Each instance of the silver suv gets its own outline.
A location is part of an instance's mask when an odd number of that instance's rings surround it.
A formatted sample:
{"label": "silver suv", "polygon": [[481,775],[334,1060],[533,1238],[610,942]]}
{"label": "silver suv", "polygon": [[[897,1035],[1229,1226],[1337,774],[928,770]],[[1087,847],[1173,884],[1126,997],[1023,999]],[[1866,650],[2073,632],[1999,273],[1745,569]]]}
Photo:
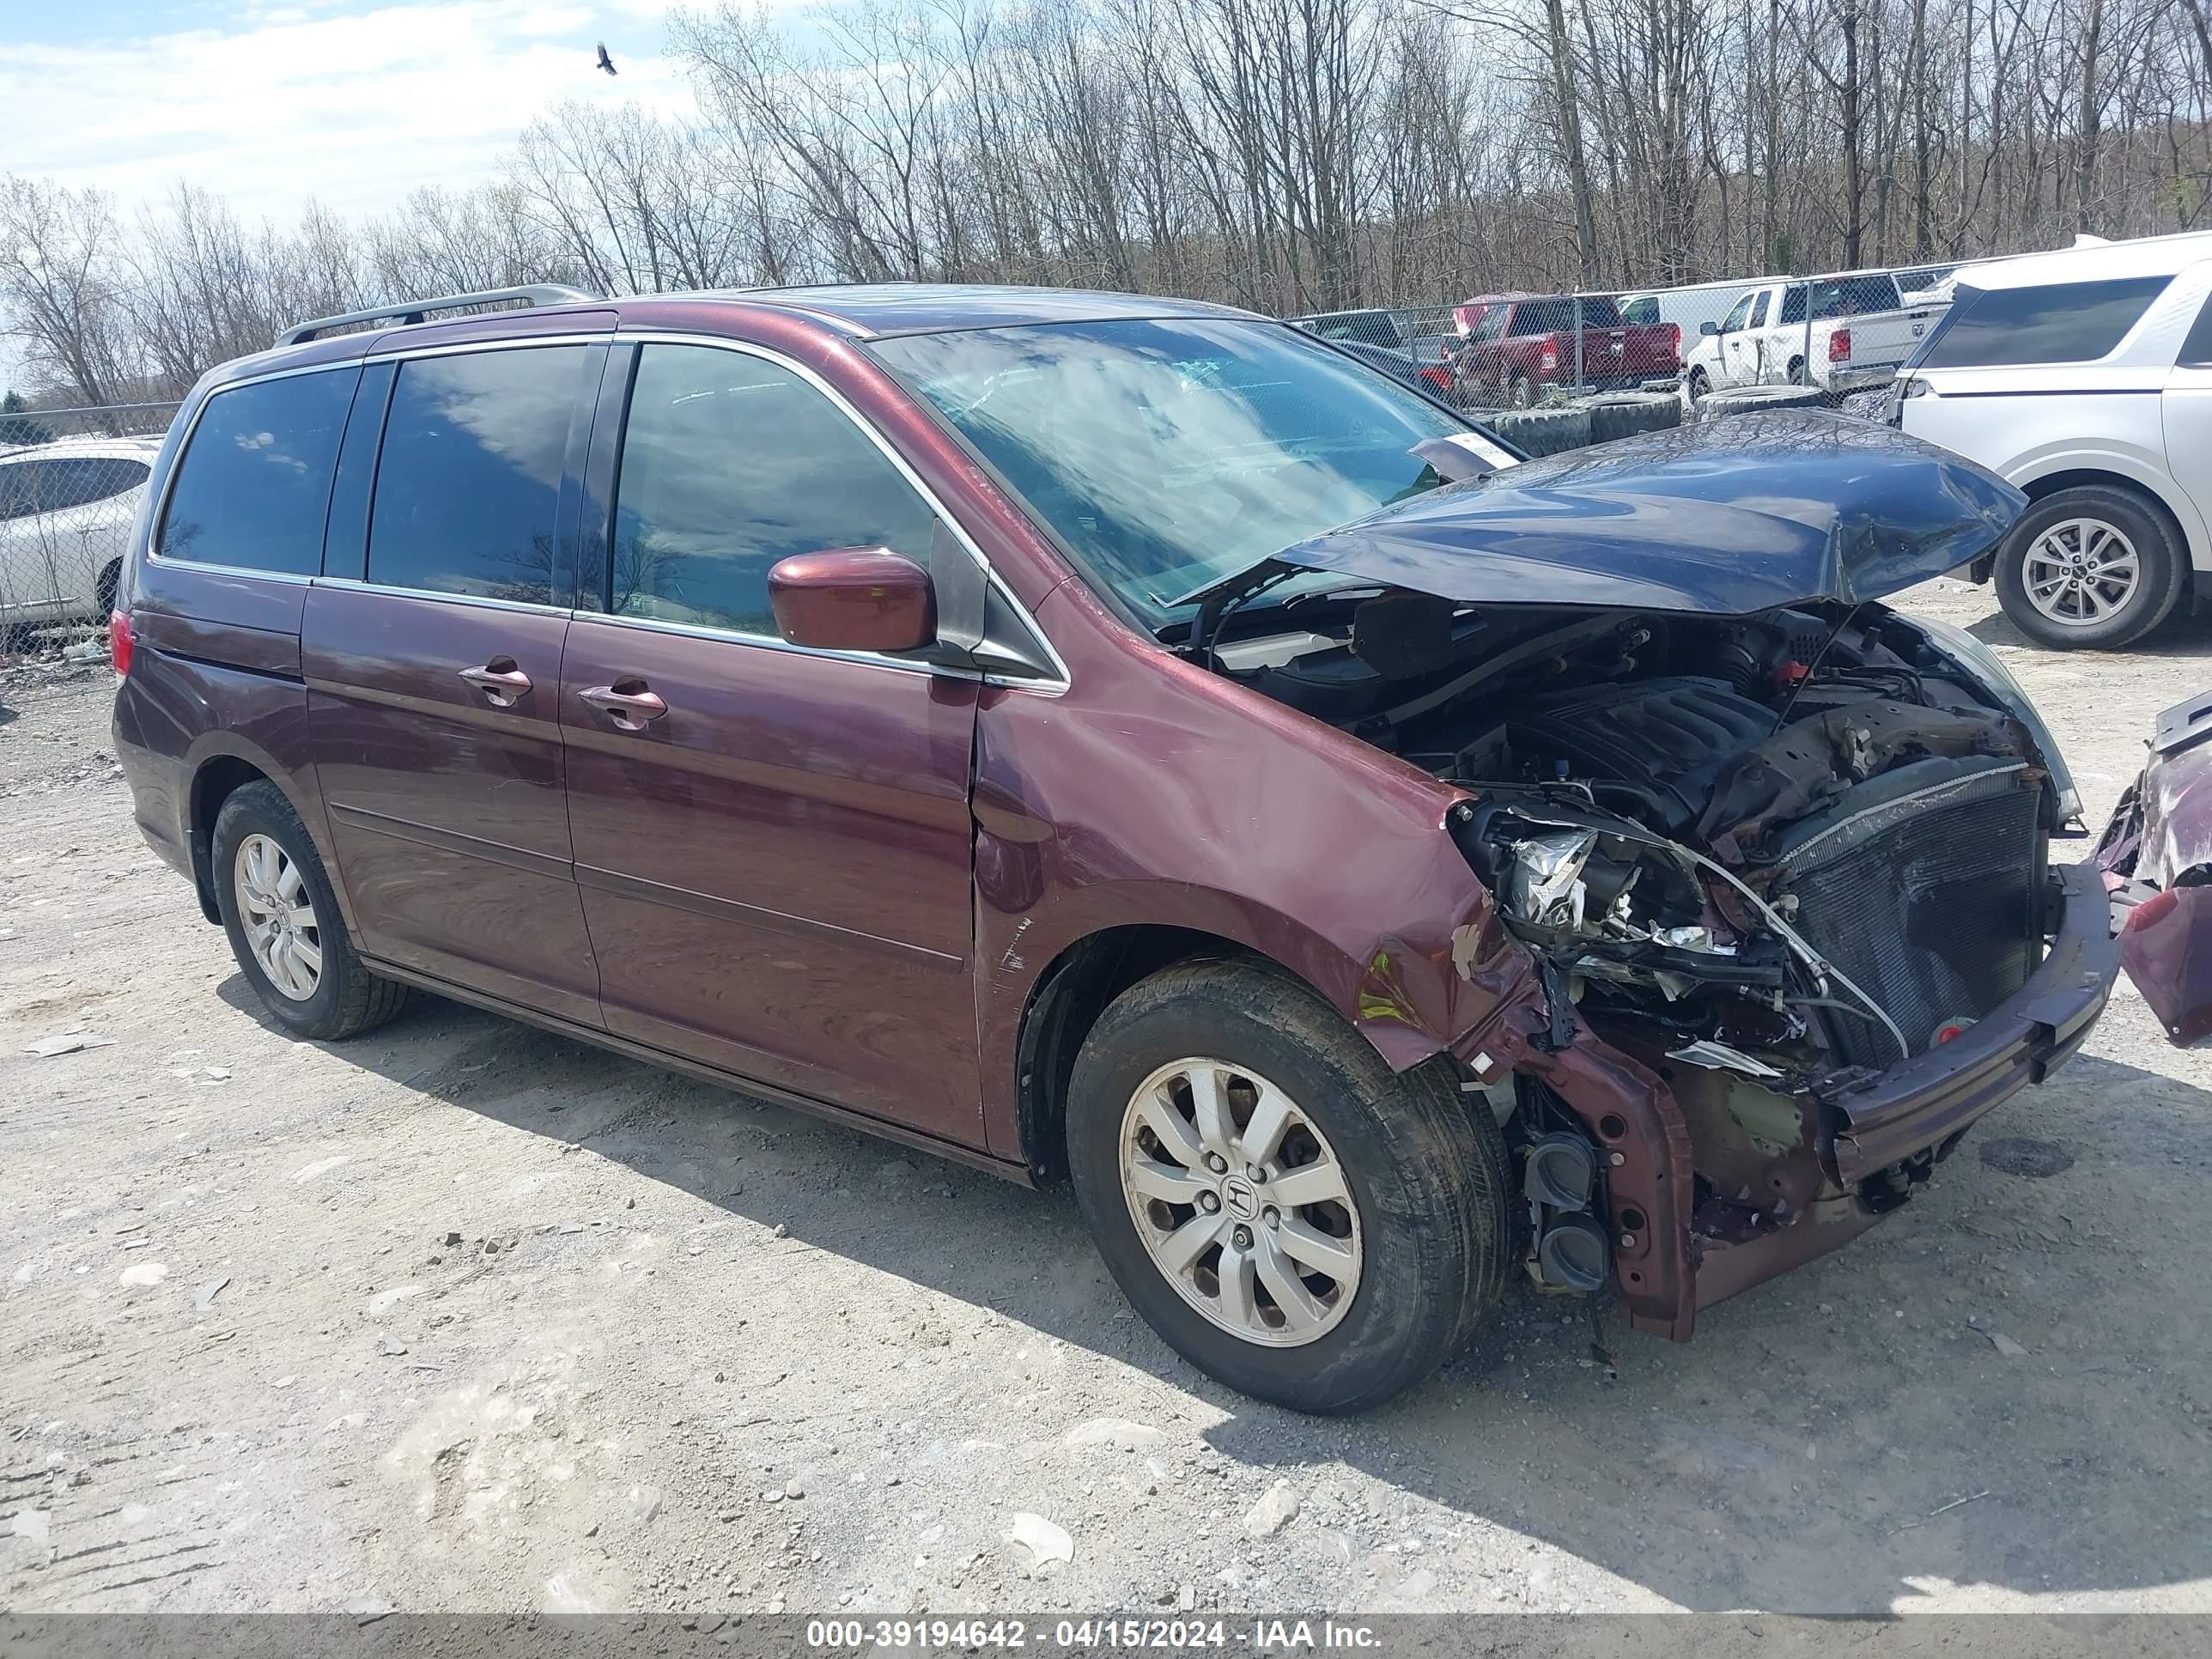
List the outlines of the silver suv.
{"label": "silver suv", "polygon": [[1980,463],[2028,493],[2032,503],[1995,554],[1971,567],[1975,580],[1995,580],[2002,609],[2026,635],[2054,648],[2124,647],[2153,630],[2183,601],[2212,599],[2212,234],[2199,233],[2081,247],[1961,270],[1951,309],[1900,373],[1893,422]]}

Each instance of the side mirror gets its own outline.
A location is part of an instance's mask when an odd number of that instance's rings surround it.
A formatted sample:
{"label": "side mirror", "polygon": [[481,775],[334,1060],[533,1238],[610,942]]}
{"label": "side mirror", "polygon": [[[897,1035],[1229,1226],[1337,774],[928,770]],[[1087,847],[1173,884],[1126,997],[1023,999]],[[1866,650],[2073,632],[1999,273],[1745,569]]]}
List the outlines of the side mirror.
{"label": "side mirror", "polygon": [[780,635],[789,644],[826,650],[902,653],[926,648],[937,641],[936,602],[929,573],[912,559],[882,547],[830,549],[786,557],[772,568],[768,577],[769,597]]}
{"label": "side mirror", "polygon": [[1702,336],[1710,337],[1716,336],[1722,331],[1717,321],[1707,319],[1699,325],[1699,332]]}

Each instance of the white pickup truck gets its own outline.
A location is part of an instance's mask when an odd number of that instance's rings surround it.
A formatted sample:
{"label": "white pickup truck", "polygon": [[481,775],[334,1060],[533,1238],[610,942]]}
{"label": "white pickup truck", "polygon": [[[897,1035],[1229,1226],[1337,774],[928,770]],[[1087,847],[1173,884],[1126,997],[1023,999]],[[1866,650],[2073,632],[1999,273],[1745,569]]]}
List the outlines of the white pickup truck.
{"label": "white pickup truck", "polygon": [[1684,385],[1692,404],[1711,392],[1744,386],[1790,384],[1817,386],[1838,395],[1887,383],[1942,314],[1942,305],[1905,307],[1893,277],[1886,272],[1765,283],[1743,291],[1721,322],[1703,324],[1700,338],[1685,357]]}

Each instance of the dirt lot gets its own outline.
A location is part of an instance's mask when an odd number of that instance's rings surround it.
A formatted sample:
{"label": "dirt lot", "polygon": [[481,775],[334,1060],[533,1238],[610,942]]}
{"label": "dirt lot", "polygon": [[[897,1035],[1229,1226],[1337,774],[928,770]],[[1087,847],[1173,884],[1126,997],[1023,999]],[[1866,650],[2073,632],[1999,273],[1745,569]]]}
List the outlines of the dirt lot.
{"label": "dirt lot", "polygon": [[[1036,1194],[442,1002],[343,1048],[290,1042],[262,1020],[217,932],[137,837],[106,748],[107,680],[17,673],[0,698],[0,1127],[6,1176],[0,1305],[0,1604],[17,1609],[1011,1609],[1197,1607],[1905,1610],[2212,1609],[2212,1277],[2201,1270],[2212,1057],[2171,1050],[2124,985],[2083,1058],[1989,1121],[1907,1211],[1842,1254],[1714,1310],[1686,1348],[1607,1329],[1602,1363],[1585,1317],[1521,1295],[1481,1348],[1393,1407],[1355,1421],[1309,1421],[1230,1395],[1182,1365],[1121,1304],[1060,1193]],[[1998,645],[2049,714],[2098,823],[2138,762],[2154,712],[2212,680],[2212,623],[2183,623],[2132,655],[2059,658],[2024,647],[1980,591],[1939,582],[1912,597]],[[1026,1513],[1066,1531],[1073,1559],[1042,1564],[1007,1536]],[[1297,1504],[1279,1531],[1253,1537],[1247,1512],[1280,1480]],[[79,1029],[112,1044],[40,1059],[26,1045]],[[2049,1144],[2041,1164],[2000,1155],[2019,1136]]]}

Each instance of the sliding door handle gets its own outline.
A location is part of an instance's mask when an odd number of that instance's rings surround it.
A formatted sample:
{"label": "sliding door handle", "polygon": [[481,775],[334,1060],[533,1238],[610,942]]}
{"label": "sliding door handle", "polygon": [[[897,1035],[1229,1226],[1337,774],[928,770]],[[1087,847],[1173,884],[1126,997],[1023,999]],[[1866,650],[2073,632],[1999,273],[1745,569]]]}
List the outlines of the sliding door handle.
{"label": "sliding door handle", "polygon": [[510,657],[499,656],[483,665],[458,671],[460,677],[481,691],[494,707],[512,708],[533,688],[532,680]]}
{"label": "sliding door handle", "polygon": [[667,704],[638,679],[625,679],[613,684],[586,688],[578,693],[583,701],[605,714],[620,729],[635,732],[643,730],[648,722],[662,718],[667,712]]}

